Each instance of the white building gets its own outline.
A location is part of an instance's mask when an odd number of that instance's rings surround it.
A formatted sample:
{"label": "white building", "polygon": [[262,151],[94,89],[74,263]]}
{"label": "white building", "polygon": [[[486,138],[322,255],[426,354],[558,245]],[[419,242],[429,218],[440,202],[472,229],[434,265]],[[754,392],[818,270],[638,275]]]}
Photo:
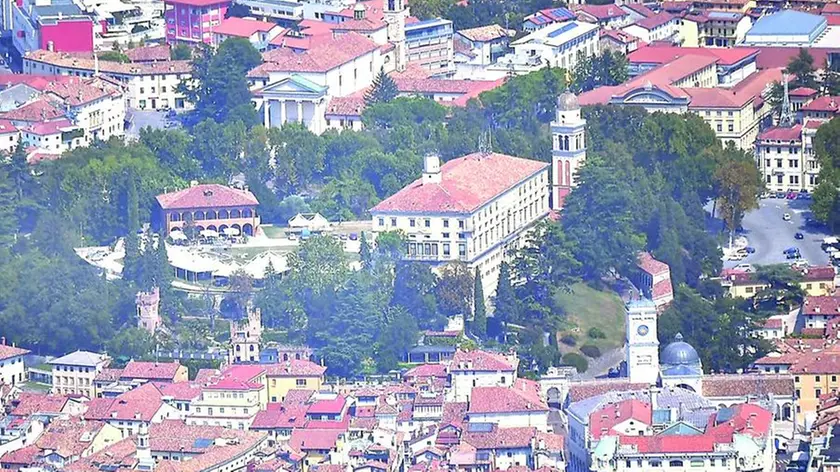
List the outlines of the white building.
{"label": "white building", "polygon": [[458,350],[453,358],[449,368],[452,386],[449,392],[447,401],[458,402],[468,402],[473,388],[478,387],[510,386],[515,383],[517,375],[518,359],[514,357],[509,357],[485,351],[464,351]]}
{"label": "white building", "polygon": [[539,396],[539,391],[529,391],[525,382],[519,381],[513,385],[494,387],[473,387],[471,393],[468,404],[467,416],[472,423],[489,423],[496,424],[501,429],[524,427],[533,427],[542,432],[548,432],[548,420],[549,408]]}
{"label": "white building", "polygon": [[658,349],[659,345],[657,330],[657,312],[655,304],[651,300],[644,299],[637,301],[631,301],[626,306],[627,373],[631,383],[644,383],[652,385],[657,383],[659,375]]}
{"label": "white building", "polygon": [[288,122],[301,122],[313,132],[319,134],[327,130],[326,115],[330,98],[347,96],[368,88],[380,70],[389,70],[388,66],[393,66],[393,55],[383,56],[380,47],[371,40],[356,33],[347,33],[301,53],[296,53],[286,48],[271,50],[264,54],[265,62],[249,72],[248,77],[254,91],[256,105],[263,114],[263,122],[266,127],[279,127]]}
{"label": "white building", "polygon": [[372,208],[373,228],[375,232],[401,230],[407,236],[407,260],[425,261],[437,267],[456,261],[464,262],[473,270],[480,268],[485,294],[493,294],[497,285],[499,268],[509,250],[521,244],[528,231],[549,212],[548,191],[549,182],[548,165],[541,162],[494,153],[479,152],[451,160],[441,166],[438,156],[426,156],[422,177]]}
{"label": "white building", "polygon": [[563,201],[577,183],[577,174],[580,168],[584,165],[586,157],[585,126],[587,121],[581,117],[580,106],[576,96],[567,90],[558,97],[555,120],[551,123],[552,141],[552,167],[554,176],[552,182],[552,208],[558,210],[562,208]]}
{"label": "white building", "polygon": [[679,28],[679,18],[664,11],[653,16],[642,19],[631,25],[625,26],[622,30],[638,38],[642,41],[649,43],[655,41],[673,41],[678,38]]}
{"label": "white building", "polygon": [[220,24],[213,29],[213,35],[214,43],[218,44],[229,38],[240,38],[247,39],[257,50],[262,51],[266,50],[270,41],[285,31],[283,27],[276,23],[244,18],[231,17],[223,19]]}
{"label": "white building", "polygon": [[28,74],[45,75],[59,75],[85,77],[92,77],[98,74],[116,81],[124,87],[127,106],[138,109],[153,109],[157,110],[166,108],[185,109],[188,105],[183,95],[176,90],[181,81],[189,80],[191,71],[190,61],[174,61],[121,63],[106,61],[99,61],[87,56],[74,55],[43,50],[29,52],[23,59],[23,71]]}
{"label": "white building", "polygon": [[554,67],[561,67],[571,71],[576,64],[579,52],[588,57],[599,55],[599,25],[578,21],[567,21],[567,22],[551,24],[511,43],[515,52],[501,57],[497,63],[489,69],[518,73],[527,73],[547,66]]}
{"label": "white building", "polygon": [[7,346],[5,337],[0,338],[0,384],[12,385],[13,386],[21,383],[26,380],[25,373],[24,356],[28,354],[28,350],[23,349],[8,345]]}
{"label": "white building", "polygon": [[94,383],[95,376],[110,364],[111,359],[107,355],[84,351],[76,351],[49,362],[53,372],[52,379],[53,383],[51,393],[68,395],[73,394],[83,395],[88,398],[95,398],[96,394]]}

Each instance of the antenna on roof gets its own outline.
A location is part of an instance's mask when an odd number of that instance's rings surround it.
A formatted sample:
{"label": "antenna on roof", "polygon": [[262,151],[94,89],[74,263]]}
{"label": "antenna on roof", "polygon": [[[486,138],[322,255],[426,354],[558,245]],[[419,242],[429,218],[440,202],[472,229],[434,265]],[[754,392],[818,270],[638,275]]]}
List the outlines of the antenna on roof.
{"label": "antenna on roof", "polygon": [[789,127],[793,125],[793,117],[790,100],[789,99],[789,93],[788,74],[783,74],[783,98],[778,126]]}
{"label": "antenna on roof", "polygon": [[479,136],[478,145],[478,152],[483,156],[489,155],[492,151],[492,132],[489,127],[486,131]]}

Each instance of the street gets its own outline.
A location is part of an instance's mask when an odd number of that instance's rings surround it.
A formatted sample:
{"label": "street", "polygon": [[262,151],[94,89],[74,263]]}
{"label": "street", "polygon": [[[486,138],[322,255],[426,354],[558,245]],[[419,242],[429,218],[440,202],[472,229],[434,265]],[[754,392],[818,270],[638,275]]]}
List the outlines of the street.
{"label": "street", "polygon": [[[805,218],[810,215],[809,208],[811,200],[761,199],[760,208],[747,213],[742,223],[744,231],[740,234],[747,238],[749,247],[755,248],[755,253],[749,255],[741,261],[724,261],[724,268],[730,268],[743,263],[758,265],[764,265],[790,262],[782,252],[789,247],[799,247],[802,258],[812,265],[825,265],[829,263],[828,255],[821,248],[822,239],[828,235],[822,227],[805,225]],[[805,237],[801,240],[796,240],[794,234],[800,231]],[[784,221],[782,216],[788,212],[791,217],[789,221]]]}

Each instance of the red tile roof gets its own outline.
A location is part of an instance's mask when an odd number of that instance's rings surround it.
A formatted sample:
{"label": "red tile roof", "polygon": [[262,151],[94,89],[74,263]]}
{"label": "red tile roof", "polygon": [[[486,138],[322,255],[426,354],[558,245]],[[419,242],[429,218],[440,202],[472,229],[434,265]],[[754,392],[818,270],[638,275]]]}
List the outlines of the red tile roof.
{"label": "red tile roof", "polygon": [[783,320],[780,318],[767,318],[762,325],[765,329],[781,329],[783,326]]}
{"label": "red tile roof", "polygon": [[366,33],[372,33],[383,29],[387,27],[387,25],[384,21],[366,18],[362,19],[350,19],[337,24],[333,27],[333,31],[339,32],[350,32],[350,31]]}
{"label": "red tile roof", "polygon": [[625,32],[621,30],[607,29],[602,29],[600,32],[600,37],[602,38],[607,37],[621,44],[629,44],[640,39],[635,36]]}
{"label": "red tile roof", "polygon": [[652,424],[652,409],[650,404],[641,401],[637,399],[630,399],[613,404],[609,404],[598,410],[593,411],[590,415],[590,430],[593,438],[597,440],[604,435],[610,434],[612,428],[628,420],[633,420],[648,426]]}
{"label": "red tile roof", "polygon": [[62,412],[68,401],[68,396],[45,394],[26,392],[21,392],[16,401],[16,405],[10,414],[16,416],[27,417],[33,414],[39,413],[46,414],[58,414]]}
{"label": "red tile roof", "polygon": [[504,38],[511,36],[509,31],[497,24],[488,25],[469,29],[458,30],[456,33],[473,42],[486,42]]}
{"label": "red tile roof", "polygon": [[782,79],[782,68],[762,70],[752,74],[730,90],[718,88],[687,88],[683,89],[692,97],[688,109],[707,108],[742,108],[752,101],[761,98],[761,94],[771,83]]}
{"label": "red tile roof", "polygon": [[673,297],[673,286],[670,277],[658,282],[653,285],[651,293],[652,300],[655,301],[665,298]]}
{"label": "red tile roof", "polygon": [[235,37],[248,38],[258,32],[267,32],[275,28],[282,28],[276,23],[268,22],[250,19],[234,17],[230,17],[222,20],[220,24],[214,27],[212,31],[216,34]]}
{"label": "red tile roof", "polygon": [[470,414],[501,413],[514,413],[548,411],[548,407],[539,397],[535,397],[515,388],[505,387],[473,387],[471,391],[471,399],[468,412]]}
{"label": "red tile roof", "polygon": [[834,281],[836,274],[835,266],[810,266],[802,269],[803,277],[805,281]]}
{"label": "red tile roof", "polygon": [[606,21],[615,18],[621,18],[629,15],[617,4],[606,4],[604,5],[581,5],[575,9],[575,11],[580,19],[580,13],[582,12],[594,18],[598,21]]}
{"label": "red tile roof", "polygon": [[715,48],[660,46],[650,46],[638,49],[628,55],[628,61],[633,64],[662,64],[670,62],[679,57],[689,55],[699,56],[700,55],[717,58],[720,65],[733,65],[754,55],[758,55],[759,50],[754,48]]}
{"label": "red tile roof", "polygon": [[306,413],[306,406],[298,404],[289,406],[285,404],[269,403],[267,409],[258,412],[250,428],[253,429],[301,428],[306,427],[307,422]]}
{"label": "red tile roof", "polygon": [[640,4],[633,4],[629,3],[622,6],[646,18],[648,18],[656,15],[656,12],[655,12],[643,4],[639,3]]}
{"label": "red tile roof", "polygon": [[298,451],[317,450],[330,450],[336,447],[337,440],[343,433],[343,431],[332,429],[294,429],[289,440],[289,446],[293,449]]}
{"label": "red tile roof", "polygon": [[219,184],[200,184],[186,189],[156,196],[156,199],[163,209],[181,209],[235,207],[249,207],[259,205],[258,199],[249,191],[237,189]]}
{"label": "red tile roof", "polygon": [[769,374],[705,374],[702,379],[701,394],[707,398],[730,397],[764,397],[771,394],[777,397],[792,396],[794,392],[794,385],[793,376],[782,374],[773,375]]}
{"label": "red tile roof", "polygon": [[802,315],[809,315],[836,316],[840,315],[840,296],[806,296],[802,308]]}
{"label": "red tile roof", "polygon": [[41,97],[13,110],[0,114],[2,118],[15,121],[35,122],[49,120],[54,120],[65,116],[65,112],[57,99],[53,98]]}
{"label": "red tile roof", "polygon": [[402,377],[415,380],[419,378],[438,377],[444,378],[447,377],[446,367],[441,364],[422,364],[409,369]]}
{"label": "red tile roof", "polygon": [[453,357],[453,361],[450,365],[450,370],[454,372],[463,370],[468,371],[513,371],[517,368],[512,361],[502,354],[479,350],[468,351],[458,350]]}
{"label": "red tile roof", "polygon": [[354,95],[343,97],[332,97],[328,103],[325,116],[347,116],[360,117],[366,106],[364,96],[360,96],[354,94]]}
{"label": "red tile roof", "polygon": [[71,129],[76,128],[71,121],[65,118],[59,118],[61,119],[41,122],[35,122],[28,126],[21,127],[22,132],[38,136],[49,136],[58,134]]}
{"label": "red tile roof", "polygon": [[649,386],[647,383],[632,383],[625,379],[600,379],[592,381],[575,382],[570,385],[568,395],[571,402],[575,402],[600,395],[610,392],[621,392],[646,390]]}
{"label": "red tile roof", "polygon": [[352,32],[344,34],[337,38],[332,38],[305,51],[297,53],[286,47],[268,51],[262,55],[265,62],[249,72],[248,77],[265,77],[270,72],[302,72],[323,73],[334,69],[346,63],[377,50],[379,46],[367,37]]}
{"label": "red tile roof", "polygon": [[191,401],[197,399],[201,394],[201,388],[199,384],[190,382],[159,383],[155,382],[156,385],[165,399],[169,397],[176,401]]}
{"label": "red tile roof", "polygon": [[[753,49],[757,49],[759,54],[756,60],[756,65],[759,69],[774,68],[782,68],[787,67],[791,59],[798,54],[800,48],[792,47],[758,47]],[[821,68],[827,57],[830,52],[840,52],[840,48],[808,48],[808,51],[814,59],[814,64]],[[737,47],[730,50],[744,49]]]}
{"label": "red tile roof", "polygon": [[264,365],[268,377],[318,377],[323,376],[327,368],[308,360],[304,360],[290,359],[290,360],[275,364]]}
{"label": "red tile roof", "polygon": [[217,5],[221,7],[229,5],[231,2],[231,0],[165,0],[165,4],[176,5],[176,6],[183,5],[199,7],[209,6],[213,6]]}
{"label": "red tile roof", "polygon": [[657,260],[648,252],[640,252],[637,259],[637,264],[640,269],[652,276],[663,275],[670,271],[668,264]]}
{"label": "red tile roof", "polygon": [[11,358],[25,355],[31,352],[28,350],[4,344],[0,344],[0,360],[10,359]]}
{"label": "red tile roof", "polygon": [[418,179],[372,208],[370,212],[385,213],[389,212],[412,213],[445,213],[468,214],[473,212],[523,181],[547,169],[547,163],[495,153],[484,154],[475,153],[451,160],[441,166],[441,183],[423,183],[422,179]]}
{"label": "red tile roof", "polygon": [[[109,61],[99,61],[99,68],[102,74],[114,74],[135,76],[139,75],[178,74],[188,74],[192,71],[191,60],[166,60],[160,61],[122,63]],[[75,54],[36,50],[26,54],[26,59],[46,64],[93,72],[96,66],[92,54]]]}
{"label": "red tile roof", "polygon": [[840,14],[840,3],[836,3],[832,2],[833,3],[827,3],[823,8],[821,12],[821,15],[837,14]]}
{"label": "red tile roof", "polygon": [[11,134],[17,133],[18,130],[10,120],[0,119],[0,135]]}
{"label": "red tile roof", "polygon": [[790,91],[789,92],[789,97],[809,97],[817,94],[818,91],[808,87],[799,87]]}
{"label": "red tile roof", "polygon": [[802,106],[800,110],[805,111],[819,111],[838,112],[840,109],[840,97],[825,96],[821,96]]}
{"label": "red tile roof", "polygon": [[57,419],[52,421],[46,431],[36,441],[36,446],[42,450],[54,452],[66,459],[79,457],[92,446],[92,440],[99,432],[106,423],[99,421],[86,421],[79,418],[72,418],[64,420]]}
{"label": "red tile roof", "polygon": [[494,449],[498,449],[521,448],[530,447],[531,441],[536,436],[536,428],[530,427],[498,428],[495,424],[491,432],[464,432],[461,440],[479,450]]}
{"label": "red tile roof", "polygon": [[170,48],[168,44],[157,45],[144,46],[126,50],[124,52],[129,58],[133,62],[170,61]]}
{"label": "red tile roof", "polygon": [[57,81],[53,81],[47,84],[44,91],[62,98],[65,104],[72,106],[79,106],[108,97],[118,97],[122,96],[121,89],[111,82],[100,77],[82,78],[75,77],[69,80]]}
{"label": "red tile roof", "polygon": [[652,30],[659,27],[664,25],[674,20],[674,16],[666,12],[661,12],[656,15],[641,19],[634,24],[647,30]]}
{"label": "red tile roof", "polygon": [[723,437],[728,437],[734,433],[743,434],[755,437],[760,437],[765,436],[769,433],[773,418],[772,414],[768,411],[753,403],[741,403],[729,408],[734,409],[734,414],[724,422],[718,423],[717,417],[721,414],[720,411],[710,417],[706,430],[706,434]]}
{"label": "red tile roof", "polygon": [[705,434],[701,435],[690,435],[686,436],[672,435],[648,436],[619,436],[619,440],[620,444],[625,445],[635,446],[639,453],[647,454],[652,453],[691,453],[714,452],[716,443],[725,442],[731,442],[731,437],[725,441],[718,441],[715,436]]}
{"label": "red tile roof", "polygon": [[69,80],[71,77],[59,75],[44,75],[22,74],[0,74],[0,87],[7,88],[19,84],[24,84],[42,92],[50,82]]}
{"label": "red tile roof", "polygon": [[6,453],[0,456],[0,464],[4,469],[8,466],[28,466],[36,461],[41,451],[36,445],[32,444]]}
{"label": "red tile roof", "polygon": [[121,379],[135,379],[163,381],[164,380],[173,381],[180,372],[184,371],[187,368],[182,366],[176,361],[172,362],[149,362],[137,361],[131,360],[122,371]]}
{"label": "red tile roof", "polygon": [[283,402],[284,405],[303,404],[309,402],[309,401],[315,393],[315,390],[301,389],[291,389],[286,393],[285,398]]}
{"label": "red tile roof", "polygon": [[89,401],[87,411],[84,416],[85,419],[107,421],[111,420],[150,421],[163,405],[162,394],[154,384],[146,383],[132,390],[112,398],[96,398]]}
{"label": "red tile roof", "polygon": [[778,126],[769,128],[760,134],[758,138],[759,141],[801,141],[801,136],[802,124],[797,124],[791,127],[782,127]]}
{"label": "red tile roof", "polygon": [[118,368],[103,368],[95,377],[95,382],[113,382],[119,380],[122,373],[122,369]]}
{"label": "red tile roof", "polygon": [[311,404],[307,410],[307,415],[335,415],[340,414],[343,412],[347,402],[345,397],[341,395],[336,395],[335,398],[318,400]]}

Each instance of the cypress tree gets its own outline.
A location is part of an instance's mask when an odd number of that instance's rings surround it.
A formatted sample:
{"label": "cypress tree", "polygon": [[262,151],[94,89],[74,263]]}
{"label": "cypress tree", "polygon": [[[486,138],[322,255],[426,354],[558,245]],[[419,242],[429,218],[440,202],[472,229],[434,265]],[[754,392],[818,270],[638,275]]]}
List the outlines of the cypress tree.
{"label": "cypress tree", "polygon": [[474,282],[474,316],[471,329],[473,334],[478,337],[482,337],[486,336],[487,330],[487,322],[486,309],[484,299],[483,286],[480,271],[477,267]]}

